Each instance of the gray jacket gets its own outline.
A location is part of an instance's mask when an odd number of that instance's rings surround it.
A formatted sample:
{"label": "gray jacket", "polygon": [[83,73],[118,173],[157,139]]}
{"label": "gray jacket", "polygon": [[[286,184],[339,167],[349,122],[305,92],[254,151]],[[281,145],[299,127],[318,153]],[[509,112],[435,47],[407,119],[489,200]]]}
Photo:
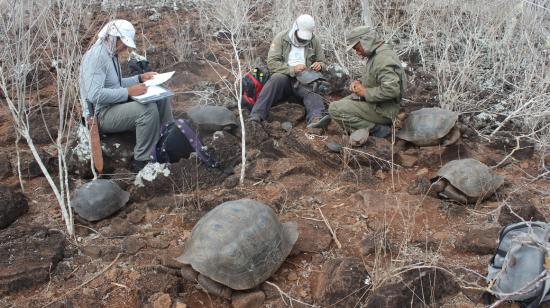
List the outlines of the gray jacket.
{"label": "gray jacket", "polygon": [[128,101],[128,92],[127,87],[139,83],[139,75],[127,78],[121,78],[121,69],[117,56],[110,56],[103,44],[94,44],[83,56],[80,69],[80,90],[81,102],[83,109],[83,113],[86,117],[89,113],[88,104],[92,104],[95,109],[95,114],[98,114],[110,105]]}

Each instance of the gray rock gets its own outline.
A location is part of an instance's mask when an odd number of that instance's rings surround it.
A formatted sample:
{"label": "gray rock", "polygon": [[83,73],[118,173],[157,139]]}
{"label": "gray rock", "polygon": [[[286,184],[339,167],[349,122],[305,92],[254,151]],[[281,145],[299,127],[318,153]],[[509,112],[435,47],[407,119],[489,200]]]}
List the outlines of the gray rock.
{"label": "gray rock", "polygon": [[494,253],[497,245],[498,236],[500,229],[499,227],[494,227],[487,229],[475,229],[468,231],[460,241],[456,245],[458,250],[472,252],[477,254],[486,255]]}
{"label": "gray rock", "polygon": [[281,128],[288,132],[292,130],[293,126],[294,125],[290,122],[286,121],[281,124]]}
{"label": "gray rock", "polygon": [[337,143],[327,143],[326,146],[327,148],[330,152],[339,153],[342,151],[342,145],[341,145]]}

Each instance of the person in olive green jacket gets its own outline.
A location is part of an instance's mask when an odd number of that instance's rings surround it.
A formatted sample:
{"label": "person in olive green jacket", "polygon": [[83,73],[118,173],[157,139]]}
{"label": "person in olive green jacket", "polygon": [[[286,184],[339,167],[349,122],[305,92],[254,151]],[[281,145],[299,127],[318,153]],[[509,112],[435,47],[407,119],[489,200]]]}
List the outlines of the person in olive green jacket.
{"label": "person in olive green jacket", "polygon": [[302,99],[306,112],[307,128],[313,128],[326,127],[330,121],[330,117],[326,111],[323,102],[323,98],[318,94],[311,91],[297,81],[295,76],[308,68],[317,71],[325,70],[325,56],[319,40],[313,34],[315,26],[313,17],[309,15],[301,15],[297,19],[292,28],[276,35],[269,49],[267,63],[272,75],[263,88],[256,103],[251,111],[250,120],[260,122],[267,119],[269,110],[273,104],[286,99],[293,94]]}
{"label": "person in olive green jacket", "polygon": [[359,146],[366,142],[371,130],[375,130],[389,126],[398,114],[406,83],[406,77],[399,58],[390,45],[386,43],[376,31],[366,26],[361,26],[353,29],[347,36],[348,50],[354,49],[359,56],[367,59],[366,68],[361,79],[353,81],[350,87],[353,94],[342,99],[331,103],[329,107],[329,112],[332,118],[346,130],[352,133],[350,140],[352,145]]}

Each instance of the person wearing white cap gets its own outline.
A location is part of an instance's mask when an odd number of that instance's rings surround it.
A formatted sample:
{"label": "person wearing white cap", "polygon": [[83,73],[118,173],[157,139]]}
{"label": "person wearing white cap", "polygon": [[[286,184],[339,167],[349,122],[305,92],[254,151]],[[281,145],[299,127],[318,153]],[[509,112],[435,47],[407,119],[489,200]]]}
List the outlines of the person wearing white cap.
{"label": "person wearing white cap", "polygon": [[308,68],[317,71],[325,70],[325,55],[320,43],[314,34],[315,24],[313,17],[309,15],[301,15],[296,20],[291,29],[281,32],[275,36],[269,49],[267,63],[272,75],[265,85],[260,93],[257,101],[251,111],[250,120],[260,122],[267,119],[270,108],[273,104],[286,99],[293,94],[302,100],[306,110],[307,128],[319,128],[326,127],[330,121],[330,117],[325,109],[322,96],[311,91],[296,81],[295,76]]}
{"label": "person wearing white cap", "polygon": [[98,41],[83,55],[80,71],[80,93],[84,116],[94,115],[97,119],[101,133],[117,133],[127,131],[136,131],[136,144],[134,150],[134,159],[132,163],[134,171],[139,171],[149,162],[151,151],[156,144],[160,135],[160,126],[173,120],[170,102],[166,99],[146,104],[129,101],[129,97],[146,93],[147,89],[144,82],[152,78],[157,72],[150,72],[126,78],[122,77],[118,54],[129,48],[136,48],[134,39],[135,29],[129,21],[123,20],[115,20],[106,24],[98,34]]}

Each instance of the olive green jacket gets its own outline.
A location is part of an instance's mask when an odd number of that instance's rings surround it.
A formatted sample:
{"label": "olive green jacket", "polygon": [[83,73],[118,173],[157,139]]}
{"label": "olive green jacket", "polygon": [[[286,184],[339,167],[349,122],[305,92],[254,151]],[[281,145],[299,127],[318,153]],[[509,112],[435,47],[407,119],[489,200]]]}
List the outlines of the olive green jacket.
{"label": "olive green jacket", "polygon": [[365,71],[360,81],[367,88],[363,99],[367,102],[377,104],[376,111],[386,117],[392,119],[398,114],[400,107],[400,103],[406,87],[406,76],[400,61],[397,55],[390,45],[386,44],[379,37],[366,36],[361,42],[364,49],[370,55],[367,61]]}
{"label": "olive green jacket", "polygon": [[[267,63],[271,73],[282,73],[294,77],[294,73],[288,65],[288,57],[291,50],[291,44],[289,36],[289,29],[276,35],[272,42],[268,54]],[[323,70],[326,68],[324,51],[318,39],[314,36],[307,46],[305,46],[305,50],[306,66],[309,67],[315,62],[320,62]]]}

